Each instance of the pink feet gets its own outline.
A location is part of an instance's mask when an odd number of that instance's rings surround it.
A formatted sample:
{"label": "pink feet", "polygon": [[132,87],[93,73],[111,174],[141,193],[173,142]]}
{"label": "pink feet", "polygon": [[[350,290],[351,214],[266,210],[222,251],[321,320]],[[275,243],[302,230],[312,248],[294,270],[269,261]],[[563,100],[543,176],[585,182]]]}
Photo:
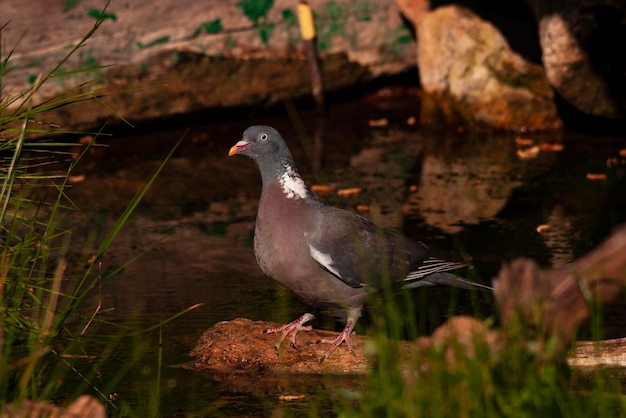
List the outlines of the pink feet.
{"label": "pink feet", "polygon": [[335,339],[324,339],[319,342],[324,343],[329,343],[332,345],[330,347],[322,357],[320,360],[320,363],[324,361],[336,348],[340,346],[342,342],[346,343],[347,347],[352,355],[355,355],[353,344],[351,338],[352,332],[355,324],[353,320],[348,320],[344,329]]}
{"label": "pink feet", "polygon": [[[295,340],[296,336],[299,331],[312,331],[312,326],[303,325],[314,318],[314,314],[306,313],[294,321],[279,327],[267,329],[263,332],[268,333],[283,333],[277,342],[274,347],[277,354],[282,343],[287,336],[289,336],[290,345],[294,348],[296,347]],[[332,352],[344,342],[345,342],[351,354],[355,355],[351,335],[356,321],[348,320],[344,329],[335,339],[323,339],[318,342],[321,343],[331,343],[330,347],[322,357],[320,363],[324,361]]]}
{"label": "pink feet", "polygon": [[315,318],[311,313],[306,313],[294,321],[280,327],[267,329],[263,332],[268,333],[274,333],[281,332],[282,334],[281,338],[277,342],[274,347],[277,354],[281,344],[288,334],[290,338],[290,345],[294,348],[296,347],[295,342],[296,334],[300,331],[311,331],[313,326],[304,326],[305,323]]}

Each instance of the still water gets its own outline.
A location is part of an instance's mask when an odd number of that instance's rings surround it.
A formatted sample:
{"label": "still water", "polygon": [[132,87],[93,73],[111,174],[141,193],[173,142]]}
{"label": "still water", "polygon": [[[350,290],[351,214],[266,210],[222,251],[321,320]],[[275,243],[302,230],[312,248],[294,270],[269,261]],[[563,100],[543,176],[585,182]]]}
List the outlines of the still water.
{"label": "still water", "polygon": [[[80,210],[70,216],[77,230],[91,233],[87,239],[98,242],[158,163],[181,137],[185,139],[103,261],[102,271],[110,271],[141,255],[102,287],[102,291],[84,309],[87,314],[102,302],[101,318],[116,326],[100,326],[100,332],[115,334],[120,330],[145,329],[197,304],[203,305],[141,337],[128,337],[118,342],[95,383],[122,408],[127,404],[135,411],[146,411],[158,385],[162,416],[306,416],[312,406],[329,414],[342,391],[362,387],[363,378],[328,376],[262,379],[257,376],[209,376],[172,366],[190,361],[188,354],[204,330],[217,322],[242,317],[258,320],[287,321],[305,308],[295,299],[276,289],[256,265],[251,244],[258,197],[261,184],[256,164],[243,158],[227,158],[227,150],[250,124],[271,124],[285,136],[306,183],[332,185],[338,190],[360,187],[361,192],[345,195],[331,192],[323,198],[337,206],[359,211],[379,223],[443,248],[459,250],[472,254],[478,281],[489,282],[503,262],[521,256],[532,257],[544,266],[559,266],[578,258],[603,240],[615,226],[626,221],[626,138],[583,134],[547,135],[499,135],[429,132],[406,122],[411,113],[360,104],[341,104],[330,109],[326,127],[316,148],[308,140],[316,128],[313,117],[303,112],[304,130],[280,113],[212,123],[184,121],[163,131],[146,126],[141,134],[105,139],[106,147],[95,148],[74,174],[79,178],[68,194]],[[417,314],[423,333],[429,333],[450,313],[445,302],[420,303]],[[624,308],[615,309],[606,324],[606,337],[626,336]],[[424,289],[414,296],[422,302],[448,296],[439,289]],[[492,305],[485,305],[483,309],[463,311],[485,317],[495,314]],[[279,400],[283,394],[307,395],[291,403]],[[332,329],[333,318],[321,318],[314,325]],[[388,117],[386,126],[369,127],[369,120]],[[75,253],[89,251],[89,246],[77,239]],[[358,329],[367,334],[367,317]],[[467,305],[460,294],[459,306]],[[157,367],[160,355],[164,367]]]}

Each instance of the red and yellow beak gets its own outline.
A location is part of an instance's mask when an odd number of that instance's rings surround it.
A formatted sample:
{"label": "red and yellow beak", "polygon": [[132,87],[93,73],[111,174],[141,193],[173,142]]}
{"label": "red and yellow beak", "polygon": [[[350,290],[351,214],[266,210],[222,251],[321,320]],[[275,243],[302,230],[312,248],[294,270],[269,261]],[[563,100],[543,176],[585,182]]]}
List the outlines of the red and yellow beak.
{"label": "red and yellow beak", "polygon": [[246,148],[250,143],[250,142],[243,140],[242,140],[233,145],[229,150],[228,155],[229,157],[235,155],[239,153]]}

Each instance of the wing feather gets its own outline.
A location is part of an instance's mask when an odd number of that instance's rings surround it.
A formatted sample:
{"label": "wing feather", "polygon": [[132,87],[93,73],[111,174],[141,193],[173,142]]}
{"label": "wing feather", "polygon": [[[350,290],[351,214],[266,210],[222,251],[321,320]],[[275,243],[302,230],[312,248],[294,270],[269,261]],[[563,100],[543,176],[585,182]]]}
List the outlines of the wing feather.
{"label": "wing feather", "polygon": [[419,241],[415,241],[389,230],[382,229],[360,215],[316,202],[311,203],[317,205],[308,212],[311,216],[305,229],[311,257],[324,269],[353,288],[371,286],[380,289],[388,279],[393,284],[403,286],[422,280],[434,274],[465,267],[464,263],[454,261],[451,254],[431,247]]}

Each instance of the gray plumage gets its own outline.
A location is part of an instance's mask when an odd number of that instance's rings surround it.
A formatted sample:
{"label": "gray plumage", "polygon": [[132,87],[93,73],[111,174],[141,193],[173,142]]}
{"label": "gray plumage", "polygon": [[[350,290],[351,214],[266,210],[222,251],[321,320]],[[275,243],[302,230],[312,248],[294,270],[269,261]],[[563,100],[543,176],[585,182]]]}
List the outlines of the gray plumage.
{"label": "gray plumage", "polygon": [[[324,204],[304,185],[283,137],[270,126],[252,126],[245,131],[242,139],[230,149],[229,156],[240,154],[253,159],[258,165],[262,179],[262,189],[256,222],[254,245],[256,258],[263,272],[288,288],[309,305],[343,310],[347,316],[346,327],[333,343],[322,360],[344,341],[352,352],[351,332],[360,315],[368,293],[384,286],[384,280],[390,280],[390,285],[399,288],[412,288],[421,286],[446,285],[468,289],[475,288],[492,289],[446,272],[466,266],[462,263],[451,260],[449,254],[389,230],[383,229],[358,214]],[[306,314],[291,323],[267,332],[281,332],[282,336],[276,348],[288,334],[293,346],[297,331],[311,329],[303,324],[314,317]]]}

